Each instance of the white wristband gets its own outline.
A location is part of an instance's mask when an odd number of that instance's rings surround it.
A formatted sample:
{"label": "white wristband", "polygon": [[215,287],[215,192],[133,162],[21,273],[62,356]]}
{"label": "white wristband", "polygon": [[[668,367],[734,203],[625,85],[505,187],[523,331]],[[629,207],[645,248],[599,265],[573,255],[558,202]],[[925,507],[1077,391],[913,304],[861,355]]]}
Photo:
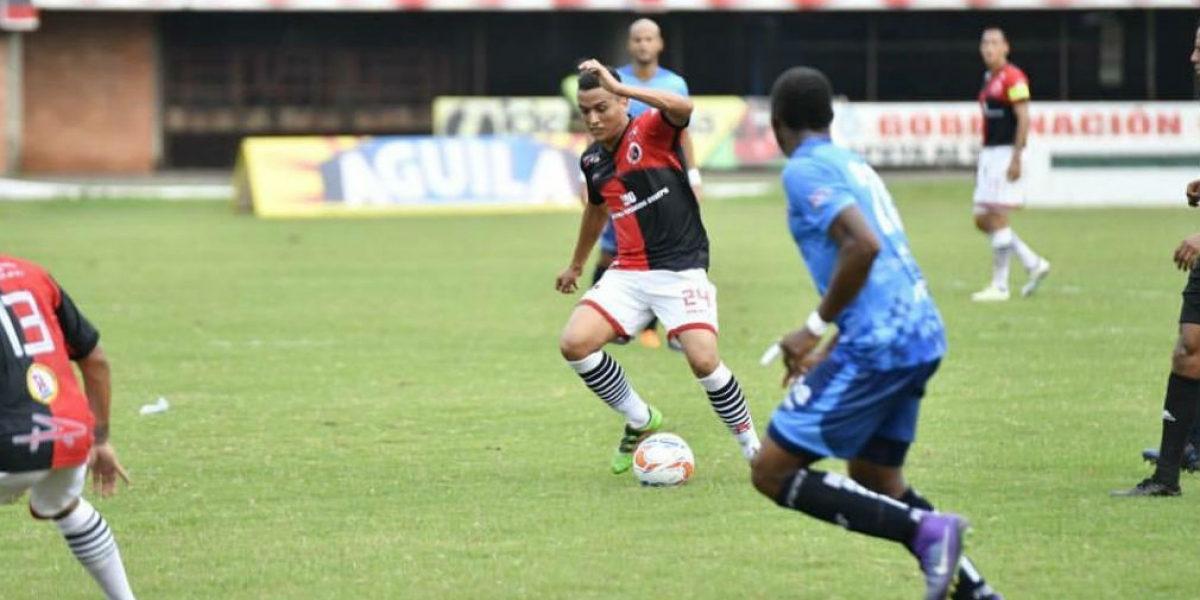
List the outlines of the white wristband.
{"label": "white wristband", "polygon": [[823,320],[817,310],[814,310],[808,317],[805,323],[805,327],[809,332],[818,337],[824,336],[829,329],[830,323]]}
{"label": "white wristband", "polygon": [[700,170],[694,167],[688,170],[688,178],[690,186],[698,186],[702,184],[702,179]]}

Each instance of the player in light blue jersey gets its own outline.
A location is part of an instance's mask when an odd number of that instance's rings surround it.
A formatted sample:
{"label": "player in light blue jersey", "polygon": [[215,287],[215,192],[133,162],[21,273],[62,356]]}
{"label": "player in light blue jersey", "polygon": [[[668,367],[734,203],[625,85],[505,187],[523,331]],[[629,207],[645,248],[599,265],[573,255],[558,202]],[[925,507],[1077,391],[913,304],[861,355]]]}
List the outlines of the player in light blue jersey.
{"label": "player in light blue jersey", "polygon": [[[683,77],[659,64],[659,57],[665,47],[660,28],[652,19],[643,18],[634,22],[629,28],[628,51],[632,61],[628,64],[617,69],[623,83],[636,87],[663,90],[686,97],[690,94],[687,84]],[[593,272],[593,283],[598,282],[617,255],[616,232],[610,219],[601,235],[600,242],[601,251]],[[701,175],[696,163],[692,140],[688,129],[683,129],[679,140],[689,180],[696,198],[700,198]],[[649,348],[662,347],[657,334],[657,320],[653,319],[638,336],[639,344]],[[646,104],[630,98],[627,111],[634,119],[649,108]]]}
{"label": "player in light blue jersey", "polygon": [[[771,102],[772,124],[778,145],[788,158],[783,174],[789,228],[822,298],[803,326],[780,341],[786,372],[787,395],[774,414],[763,446],[753,465],[753,485],[777,504],[866,535],[899,542],[916,557],[925,576],[927,600],[1000,599],[961,552],[966,521],[957,515],[939,513],[906,482],[901,469],[915,434],[919,403],[946,350],[943,322],[909,247],[899,215],[882,180],[860,156],[831,144],[828,128],[833,119],[832,88],[822,72],[798,66],[783,73],[774,83]],[[811,468],[827,456],[848,460],[849,478]],[[821,342],[833,322],[838,329],[822,347]]]}

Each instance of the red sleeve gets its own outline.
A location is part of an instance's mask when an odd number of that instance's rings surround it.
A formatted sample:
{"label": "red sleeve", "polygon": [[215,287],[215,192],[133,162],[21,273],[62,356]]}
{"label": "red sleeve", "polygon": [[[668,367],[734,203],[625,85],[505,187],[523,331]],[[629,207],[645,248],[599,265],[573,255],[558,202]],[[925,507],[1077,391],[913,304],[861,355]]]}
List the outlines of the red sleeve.
{"label": "red sleeve", "polygon": [[1004,84],[1004,100],[1009,103],[1025,101],[1030,99],[1029,81],[1025,73],[1019,68],[1010,64],[1004,75],[1005,79]]}
{"label": "red sleeve", "polygon": [[638,116],[638,125],[642,127],[648,137],[664,147],[669,149],[673,149],[683,128],[679,127],[668,121],[658,109],[651,108]]}

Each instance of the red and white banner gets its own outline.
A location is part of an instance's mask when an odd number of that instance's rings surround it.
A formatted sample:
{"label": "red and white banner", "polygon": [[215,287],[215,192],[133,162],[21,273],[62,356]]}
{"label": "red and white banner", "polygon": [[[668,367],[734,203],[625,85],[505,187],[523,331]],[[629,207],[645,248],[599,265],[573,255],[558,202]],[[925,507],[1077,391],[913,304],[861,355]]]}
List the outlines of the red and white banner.
{"label": "red and white banner", "polygon": [[308,11],[497,10],[531,11],[546,10],[641,11],[696,11],[713,10],[768,11],[820,10],[833,11],[928,10],[960,10],[1102,9],[1137,8],[1200,8],[1200,0],[34,0],[37,8],[53,10],[221,11]]}

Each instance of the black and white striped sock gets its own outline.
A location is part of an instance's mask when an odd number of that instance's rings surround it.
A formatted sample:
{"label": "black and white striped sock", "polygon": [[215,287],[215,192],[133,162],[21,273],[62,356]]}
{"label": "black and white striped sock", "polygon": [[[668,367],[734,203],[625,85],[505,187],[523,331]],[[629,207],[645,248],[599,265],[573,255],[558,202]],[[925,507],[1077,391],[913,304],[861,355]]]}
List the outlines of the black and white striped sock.
{"label": "black and white striped sock", "polygon": [[731,432],[737,435],[753,430],[753,423],[742,388],[732,373],[722,362],[715,371],[707,376],[698,380],[705,389],[713,409]]}
{"label": "black and white striped sock", "polygon": [[622,368],[610,355],[603,351],[598,351],[581,360],[568,362],[588,387],[610,407],[624,416],[630,426],[640,429],[649,424],[650,418],[649,408],[633,389],[629,383]]}
{"label": "black and white striped sock", "polygon": [[133,600],[133,596],[115,539],[106,521],[87,500],[81,498],[76,508],[68,515],[54,521],[77,559],[89,572],[105,594],[111,600]]}

